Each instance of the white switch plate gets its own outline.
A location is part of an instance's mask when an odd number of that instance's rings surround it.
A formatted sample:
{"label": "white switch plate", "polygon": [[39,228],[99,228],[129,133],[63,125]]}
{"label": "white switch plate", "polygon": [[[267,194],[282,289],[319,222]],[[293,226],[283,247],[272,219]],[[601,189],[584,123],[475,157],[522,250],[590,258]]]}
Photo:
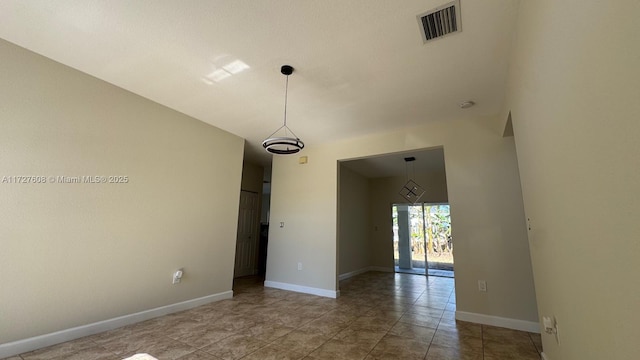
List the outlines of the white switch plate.
{"label": "white switch plate", "polygon": [[298,262],[297,266],[297,270],[300,271],[302,270],[302,263],[300,262]]}
{"label": "white switch plate", "polygon": [[183,269],[180,269],[175,272],[174,271],[172,283],[175,284],[180,283],[183,275]]}
{"label": "white switch plate", "polygon": [[553,318],[544,316],[546,317],[543,317],[543,327],[546,333],[552,335],[554,335],[557,343],[559,344],[559,331],[557,321],[557,320],[554,316]]}
{"label": "white switch plate", "polygon": [[485,280],[478,280],[478,290],[482,292],[486,292],[487,290],[487,285]]}
{"label": "white switch plate", "polygon": [[555,326],[551,318],[546,316],[544,317],[543,318],[543,326],[545,330],[545,332],[549,334],[553,334],[555,331]]}

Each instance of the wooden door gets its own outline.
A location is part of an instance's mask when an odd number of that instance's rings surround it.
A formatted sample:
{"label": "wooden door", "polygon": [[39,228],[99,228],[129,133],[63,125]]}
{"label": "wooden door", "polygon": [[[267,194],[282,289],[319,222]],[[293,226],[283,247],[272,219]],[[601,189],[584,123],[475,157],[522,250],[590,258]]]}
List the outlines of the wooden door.
{"label": "wooden door", "polygon": [[234,277],[238,277],[256,274],[258,269],[257,256],[259,238],[258,234],[259,212],[259,207],[258,194],[246,191],[241,191],[239,211],[235,262]]}

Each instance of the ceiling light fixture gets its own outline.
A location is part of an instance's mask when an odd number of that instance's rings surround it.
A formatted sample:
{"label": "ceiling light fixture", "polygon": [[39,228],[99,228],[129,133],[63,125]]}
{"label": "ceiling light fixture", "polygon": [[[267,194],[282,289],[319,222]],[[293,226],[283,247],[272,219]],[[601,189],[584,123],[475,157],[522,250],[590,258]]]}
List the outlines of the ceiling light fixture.
{"label": "ceiling light fixture", "polygon": [[408,201],[413,204],[417,203],[420,198],[425,194],[425,190],[413,180],[409,176],[409,171],[408,167],[411,162],[413,170],[413,175],[415,178],[415,168],[414,161],[417,159],[414,157],[404,157],[407,177],[407,182],[401,189],[399,193],[402,197]]}
{"label": "ceiling light fixture", "polygon": [[473,101],[463,101],[465,102],[461,102],[459,105],[460,108],[465,109],[469,108],[475,105],[475,102]]}
{"label": "ceiling light fixture", "polygon": [[[304,144],[291,130],[287,125],[287,109],[288,87],[288,81],[289,77],[295,69],[289,65],[283,65],[281,68],[281,73],[286,76],[285,96],[284,113],[284,124],[262,142],[262,146],[270,153],[280,155],[288,155],[297,153],[304,148]],[[284,136],[273,136],[284,129]],[[290,132],[292,136],[288,136]]]}

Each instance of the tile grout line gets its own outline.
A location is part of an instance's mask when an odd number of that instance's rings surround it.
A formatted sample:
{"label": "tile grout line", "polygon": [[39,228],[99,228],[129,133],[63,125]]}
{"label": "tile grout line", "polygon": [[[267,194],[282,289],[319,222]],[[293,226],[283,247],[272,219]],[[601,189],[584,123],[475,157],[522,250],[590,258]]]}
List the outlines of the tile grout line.
{"label": "tile grout line", "polygon": [[528,333],[529,338],[532,344],[541,359],[541,353],[536,344],[535,341],[534,341],[531,333]]}
{"label": "tile grout line", "polygon": [[485,343],[484,338],[484,326],[481,325],[480,330],[481,328],[481,335],[482,343],[481,341],[482,349],[482,359],[484,360],[485,356],[485,351],[484,347]]}

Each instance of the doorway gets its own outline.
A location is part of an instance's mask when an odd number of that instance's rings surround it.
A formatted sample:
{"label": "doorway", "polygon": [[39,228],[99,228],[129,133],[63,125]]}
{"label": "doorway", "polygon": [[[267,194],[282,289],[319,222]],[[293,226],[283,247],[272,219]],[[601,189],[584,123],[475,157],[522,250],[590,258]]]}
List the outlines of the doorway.
{"label": "doorway", "polygon": [[234,278],[257,274],[258,270],[259,232],[258,233],[259,215],[259,196],[257,193],[241,190],[238,220],[238,225],[235,257]]}
{"label": "doorway", "polygon": [[[419,201],[425,202],[425,207],[437,204],[448,204],[448,197],[444,147],[422,149],[357,159],[338,161],[338,214],[337,225],[338,229],[337,254],[338,259],[337,270],[338,278],[344,279],[356,273],[370,269],[394,273],[394,248],[391,236],[394,232],[391,213],[393,204],[401,204],[412,205],[401,192],[408,183],[407,157],[416,158],[411,164],[411,179],[426,191]],[[410,266],[417,272],[422,274],[435,273],[437,269],[432,262],[430,272],[428,263],[424,256],[416,261],[422,261],[422,271],[418,270],[418,264]],[[428,252],[423,239],[422,248],[414,246],[415,258]],[[447,275],[452,276],[454,272],[450,271]]]}
{"label": "doorway", "polygon": [[451,221],[449,203],[418,203],[416,204],[392,204],[392,210],[394,266],[396,272],[448,277],[454,277],[453,242],[451,235]]}

